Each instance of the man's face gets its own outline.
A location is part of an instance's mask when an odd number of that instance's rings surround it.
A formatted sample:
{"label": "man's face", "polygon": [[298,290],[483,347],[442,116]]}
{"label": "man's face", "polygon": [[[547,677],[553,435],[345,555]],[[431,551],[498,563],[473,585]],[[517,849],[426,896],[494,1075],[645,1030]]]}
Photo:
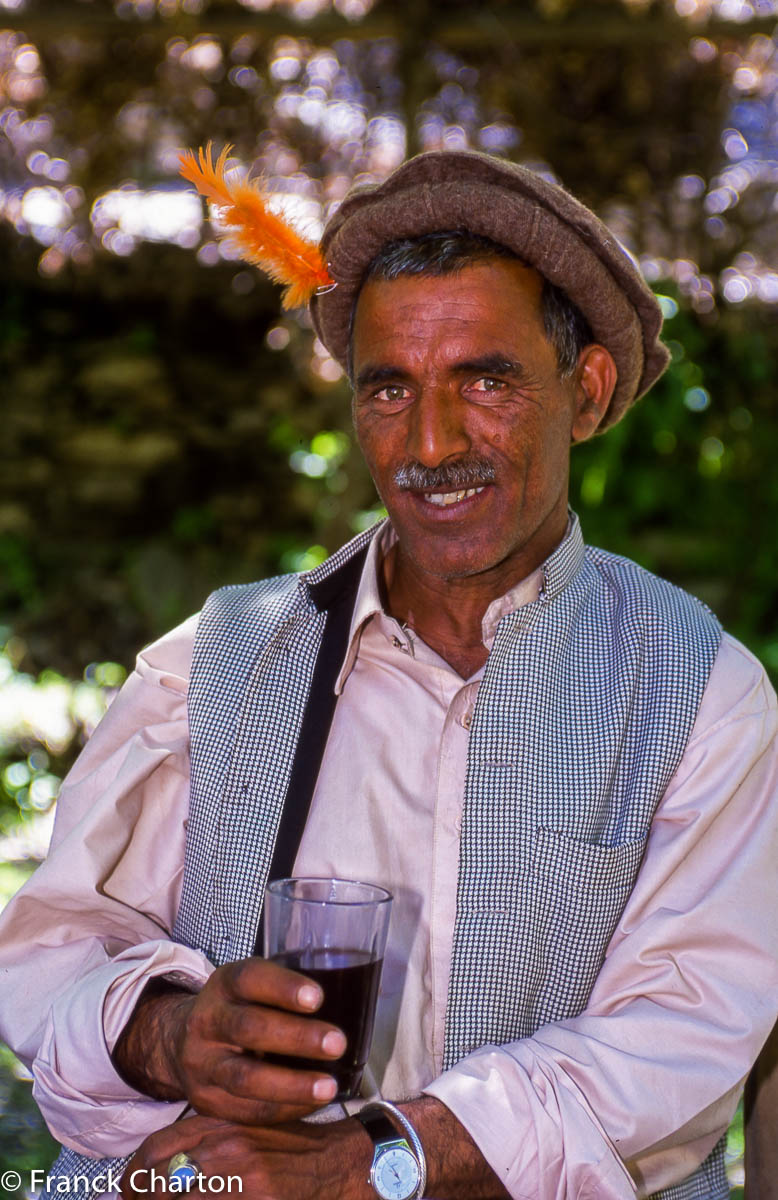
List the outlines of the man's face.
{"label": "man's face", "polygon": [[423,573],[446,579],[461,578],[495,570],[520,578],[540,563],[561,539],[566,523],[570,442],[580,401],[577,378],[559,379],[555,350],[544,331],[540,304],[542,281],[538,273],[512,261],[493,258],[446,276],[411,276],[367,282],[360,296],[355,316],[353,349],[355,430],[367,464],[399,538],[400,551]]}

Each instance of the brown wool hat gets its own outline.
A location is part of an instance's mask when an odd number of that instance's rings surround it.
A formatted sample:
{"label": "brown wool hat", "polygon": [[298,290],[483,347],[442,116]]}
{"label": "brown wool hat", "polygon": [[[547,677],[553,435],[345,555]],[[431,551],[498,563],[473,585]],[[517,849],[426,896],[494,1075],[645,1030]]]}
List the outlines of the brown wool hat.
{"label": "brown wool hat", "polygon": [[668,349],[658,340],[662,322],[661,308],[633,262],[606,226],[571,194],[526,168],[479,152],[428,152],[406,162],[381,184],[353,188],[325,227],[320,247],[336,287],[312,298],[311,311],[317,335],[338,363],[346,369],[352,308],[368,265],[387,242],[437,231],[464,230],[489,238],[511,249],[525,262],[566,293],[587,318],[595,338],[611,352],[618,370],[617,386],[600,430],[616,423],[630,405],[650,388],[669,363]]}

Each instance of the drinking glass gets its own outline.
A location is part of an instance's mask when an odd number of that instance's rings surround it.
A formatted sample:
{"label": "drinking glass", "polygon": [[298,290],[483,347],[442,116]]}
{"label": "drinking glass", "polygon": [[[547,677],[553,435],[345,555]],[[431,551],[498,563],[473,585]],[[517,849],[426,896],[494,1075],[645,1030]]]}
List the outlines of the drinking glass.
{"label": "drinking glass", "polygon": [[338,1082],[337,1101],[356,1096],[370,1049],[378,991],[392,903],[392,893],[376,885],[338,878],[306,878],[279,879],[267,885],[265,905],[265,957],[308,976],[321,985],[325,998],[315,1017],[340,1027],[347,1039],[347,1050],[335,1064],[293,1056],[267,1055],[269,1061],[292,1067],[328,1071]]}

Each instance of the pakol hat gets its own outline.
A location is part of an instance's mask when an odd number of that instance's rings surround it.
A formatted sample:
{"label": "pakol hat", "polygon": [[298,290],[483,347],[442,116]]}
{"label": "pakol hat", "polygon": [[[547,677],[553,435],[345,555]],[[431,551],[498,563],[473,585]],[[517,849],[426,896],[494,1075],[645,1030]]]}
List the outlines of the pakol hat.
{"label": "pakol hat", "polygon": [[485,154],[466,151],[424,153],[403,164],[380,185],[356,187],[349,193],[327,225],[319,246],[304,240],[270,210],[261,189],[254,183],[230,183],[226,177],[227,147],[214,165],[209,147],[196,158],[191,154],[182,157],[182,174],[223,209],[222,219],[235,231],[243,256],[286,285],[285,308],[309,301],[316,334],[342,368],[347,369],[352,310],[370,263],[388,242],[444,231],[469,231],[503,245],[565,293],[587,318],[595,339],[610,351],[618,371],[616,388],[600,429],[610,427],[656,380],[668,365],[669,353],[659,339],[662,322],[661,308],[632,260],[604,224],[568,192],[526,168]]}
{"label": "pakol hat", "polygon": [[618,370],[617,385],[600,430],[617,422],[629,406],[649,389],[669,363],[669,352],[658,339],[662,323],[661,308],[632,260],[603,222],[568,192],[527,168],[474,151],[427,152],[404,163],[380,185],[353,188],[328,223],[319,246],[336,287],[312,297],[311,310],[316,333],[336,361],[346,368],[352,309],[368,266],[386,243],[433,232],[465,230],[506,246],[574,301],[588,321],[595,339],[610,351]]}

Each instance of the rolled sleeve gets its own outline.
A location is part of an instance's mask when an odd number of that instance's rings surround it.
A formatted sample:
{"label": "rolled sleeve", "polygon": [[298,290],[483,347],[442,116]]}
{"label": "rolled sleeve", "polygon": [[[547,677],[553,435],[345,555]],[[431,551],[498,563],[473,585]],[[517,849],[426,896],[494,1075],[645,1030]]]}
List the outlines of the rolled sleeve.
{"label": "rolled sleeve", "polygon": [[213,969],[202,954],[167,941],[143,944],[123,952],[73,985],[50,1010],[40,1050],[33,1063],[33,1093],[53,1135],[65,1144],[88,1155],[116,1156],[131,1153],[145,1136],[177,1119],[187,1104],[155,1101],[128,1086],[112,1067],[111,1052],[150,977],[165,975],[189,990],[198,991]]}
{"label": "rolled sleeve", "polygon": [[635,1185],[604,1129],[581,1093],[570,1084],[557,1062],[545,1060],[528,1041],[517,1044],[515,1055],[499,1047],[484,1047],[467,1057],[423,1090],[446,1105],[466,1128],[490,1166],[513,1200],[567,1200],[572,1197],[590,1200],[629,1200],[636,1195]]}

